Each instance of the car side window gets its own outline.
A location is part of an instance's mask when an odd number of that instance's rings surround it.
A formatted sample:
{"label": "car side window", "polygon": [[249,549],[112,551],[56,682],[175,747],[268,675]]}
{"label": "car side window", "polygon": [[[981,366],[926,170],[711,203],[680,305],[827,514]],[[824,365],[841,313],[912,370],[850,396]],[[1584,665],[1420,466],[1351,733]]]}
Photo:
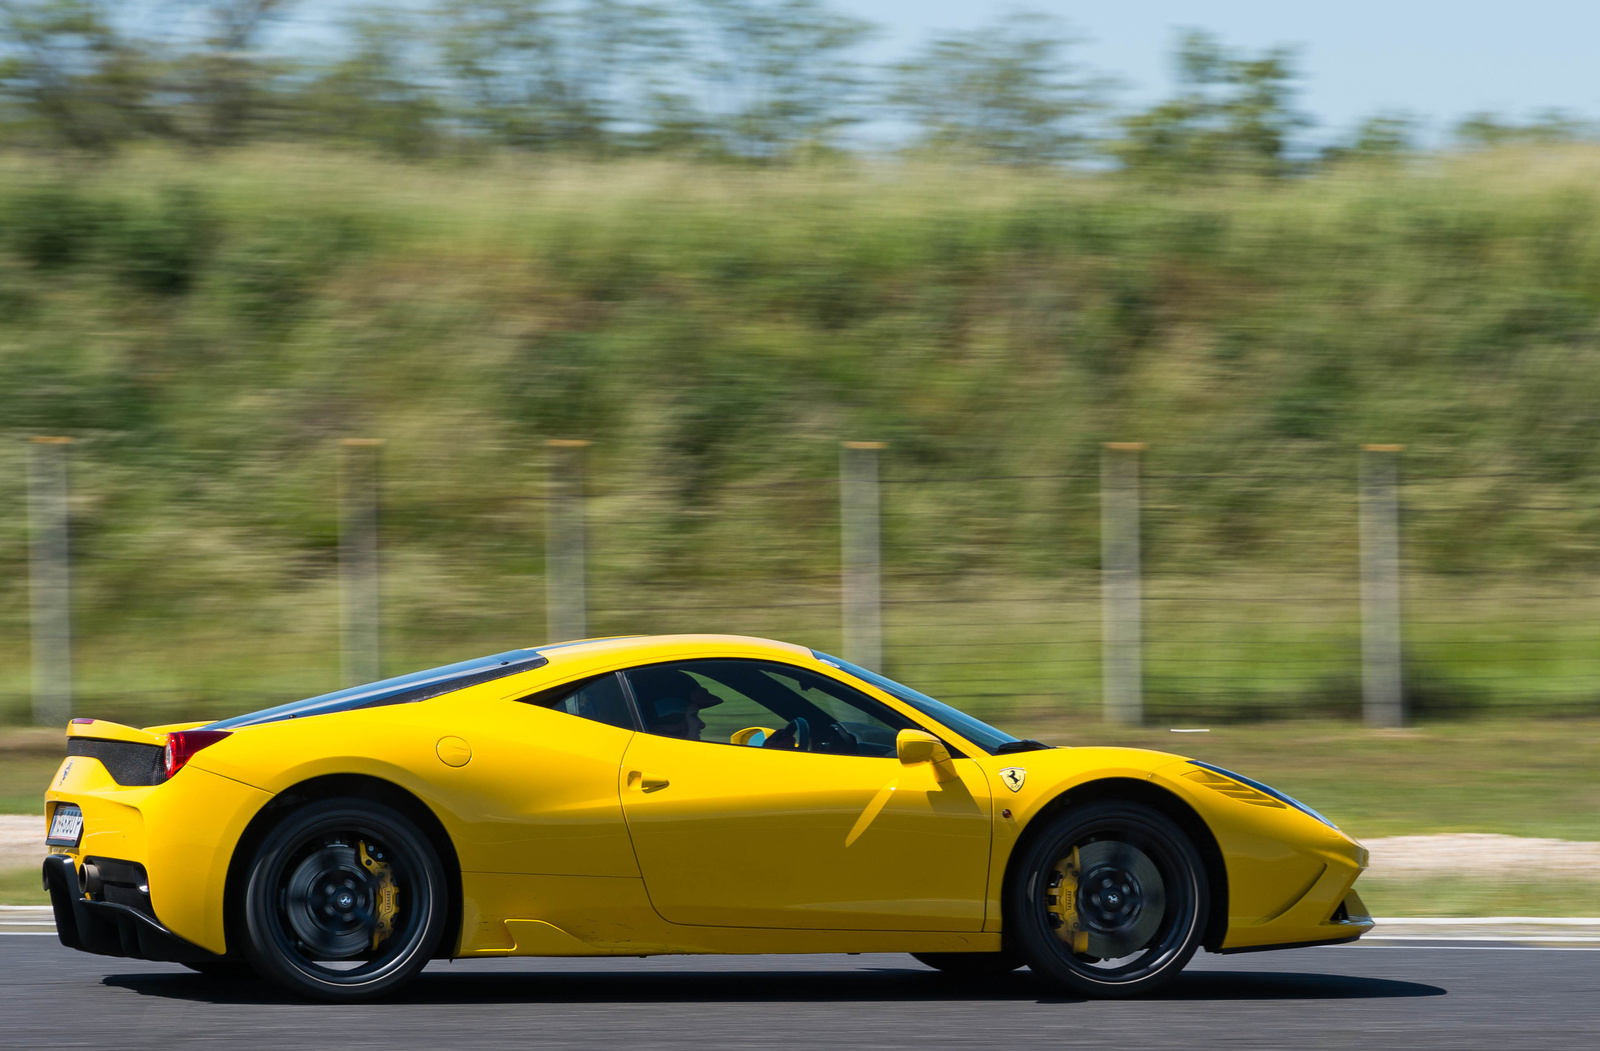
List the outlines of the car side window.
{"label": "car side window", "polygon": [[630,730],[634,729],[634,720],[616,672],[606,674],[579,684],[568,683],[519,699],[523,702]]}
{"label": "car side window", "polygon": [[852,688],[809,670],[772,662],[732,659],[687,661],[630,669],[626,674],[647,732],[705,742],[839,754],[881,757],[894,756],[897,731],[917,727],[914,722]]}

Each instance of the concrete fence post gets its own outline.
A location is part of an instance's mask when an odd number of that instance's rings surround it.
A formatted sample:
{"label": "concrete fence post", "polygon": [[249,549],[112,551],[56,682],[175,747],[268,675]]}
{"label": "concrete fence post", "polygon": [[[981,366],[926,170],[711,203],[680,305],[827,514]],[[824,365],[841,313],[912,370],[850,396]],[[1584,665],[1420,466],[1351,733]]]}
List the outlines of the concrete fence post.
{"label": "concrete fence post", "polygon": [[1398,489],[1398,457],[1403,445],[1364,445],[1361,456],[1359,509],[1362,640],[1363,721],[1370,727],[1396,727],[1404,725],[1406,716],[1403,691]]}
{"label": "concrete fence post", "polygon": [[381,679],[381,586],[378,549],[381,439],[351,438],[340,442],[339,483],[339,546],[341,640],[341,670],[345,685],[357,685]]}
{"label": "concrete fence post", "polygon": [[1139,462],[1144,443],[1107,443],[1103,448],[1101,470],[1102,623],[1103,714],[1106,722],[1133,725],[1142,722],[1142,628],[1140,562],[1140,507]]}
{"label": "concrete fence post", "polygon": [[36,725],[62,728],[72,716],[71,606],[67,450],[73,438],[40,436],[31,439],[28,469],[29,565],[33,695],[33,719]]}
{"label": "concrete fence post", "polygon": [[851,662],[875,671],[883,671],[882,637],[879,454],[886,442],[845,442],[841,444],[840,479],[843,656]]}
{"label": "concrete fence post", "polygon": [[587,637],[586,612],[585,551],[584,463],[589,440],[556,440],[547,441],[548,453],[546,499],[546,573],[547,635],[550,642],[569,641]]}

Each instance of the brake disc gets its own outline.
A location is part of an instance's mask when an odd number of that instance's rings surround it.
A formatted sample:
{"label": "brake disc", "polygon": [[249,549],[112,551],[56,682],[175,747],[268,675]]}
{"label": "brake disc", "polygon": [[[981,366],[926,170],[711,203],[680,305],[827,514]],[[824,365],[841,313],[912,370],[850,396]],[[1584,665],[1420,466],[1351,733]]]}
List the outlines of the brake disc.
{"label": "brake disc", "polygon": [[367,949],[370,939],[366,912],[370,907],[368,896],[368,878],[361,868],[356,851],[341,843],[332,843],[319,848],[303,859],[291,874],[284,887],[283,898],[285,912],[296,935],[314,955],[336,959],[348,958]]}
{"label": "brake disc", "polygon": [[1140,849],[1122,841],[1104,840],[1085,845],[1078,852],[1077,920],[1087,933],[1087,954],[1103,959],[1115,959],[1130,956],[1145,947],[1156,933],[1165,914],[1165,884],[1154,862]]}

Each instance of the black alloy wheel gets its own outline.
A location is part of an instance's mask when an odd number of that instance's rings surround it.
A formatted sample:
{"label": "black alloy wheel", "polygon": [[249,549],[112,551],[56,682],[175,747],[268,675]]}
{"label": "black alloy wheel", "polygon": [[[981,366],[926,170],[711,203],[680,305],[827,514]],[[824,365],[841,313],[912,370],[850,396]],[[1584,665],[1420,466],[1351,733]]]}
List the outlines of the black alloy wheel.
{"label": "black alloy wheel", "polygon": [[1199,947],[1206,925],[1209,890],[1204,864],[1190,839],[1172,820],[1152,808],[1130,803],[1100,802],[1070,809],[1053,818],[1026,846],[1007,889],[1005,922],[1013,944],[1035,974],[1072,991],[1098,997],[1128,997],[1150,993],[1174,979]]}
{"label": "black alloy wheel", "polygon": [[1023,966],[1025,961],[1019,956],[1009,951],[994,952],[969,952],[911,953],[913,957],[924,964],[949,975],[970,978],[994,977],[1012,972]]}
{"label": "black alloy wheel", "polygon": [[438,944],[444,926],[446,883],[437,852],[424,834],[405,816],[386,805],[354,797],[312,802],[288,815],[269,833],[255,854],[245,892],[246,957],[259,974],[303,995],[331,1001],[353,1001],[373,998],[408,982],[427,964]]}

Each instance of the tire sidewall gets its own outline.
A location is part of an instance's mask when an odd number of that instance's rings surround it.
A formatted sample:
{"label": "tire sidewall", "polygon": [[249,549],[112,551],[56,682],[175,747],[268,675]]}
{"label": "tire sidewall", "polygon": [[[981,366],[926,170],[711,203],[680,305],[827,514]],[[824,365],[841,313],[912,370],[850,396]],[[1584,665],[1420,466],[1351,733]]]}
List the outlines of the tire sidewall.
{"label": "tire sidewall", "polygon": [[[311,802],[285,815],[260,843],[251,862],[244,898],[245,957],[258,973],[300,994],[331,1001],[365,1000],[384,994],[412,979],[432,958],[444,929],[446,884],[438,854],[426,836],[404,814],[382,803],[351,797]],[[402,952],[379,972],[357,980],[335,981],[304,968],[282,950],[273,928],[283,924],[276,916],[279,886],[293,851],[311,834],[353,828],[371,829],[392,849],[405,852],[416,885],[406,888],[415,897],[427,896]]]}
{"label": "tire sidewall", "polygon": [[[1007,887],[1005,921],[1011,937],[1007,941],[1019,951],[1036,975],[1079,993],[1097,997],[1128,997],[1148,994],[1174,979],[1197,951],[1206,928],[1209,894],[1205,865],[1191,840],[1176,823],[1156,809],[1132,803],[1096,802],[1073,807],[1046,819],[1046,823],[1028,843]],[[1085,836],[1113,822],[1143,837],[1161,843],[1171,856],[1175,873],[1163,872],[1164,881],[1177,874],[1180,884],[1165,888],[1169,908],[1177,891],[1187,896],[1189,906],[1179,947],[1149,973],[1141,976],[1112,981],[1095,978],[1068,964],[1062,943],[1047,920],[1042,898],[1054,862]]]}

